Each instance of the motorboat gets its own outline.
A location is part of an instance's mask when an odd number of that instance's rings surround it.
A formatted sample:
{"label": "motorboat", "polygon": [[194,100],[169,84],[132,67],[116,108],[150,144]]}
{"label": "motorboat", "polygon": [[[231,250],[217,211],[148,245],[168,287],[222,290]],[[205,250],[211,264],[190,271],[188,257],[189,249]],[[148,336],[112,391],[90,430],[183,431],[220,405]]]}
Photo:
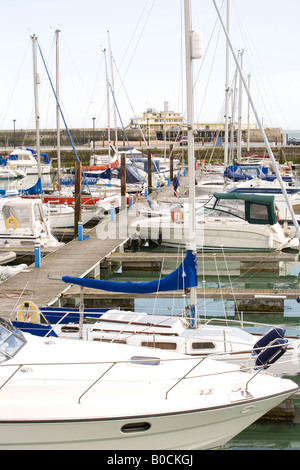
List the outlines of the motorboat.
{"label": "motorboat", "polygon": [[0,246],[19,247],[33,247],[37,244],[43,247],[62,246],[52,234],[48,223],[45,217],[42,201],[38,198],[22,198],[17,196],[15,197],[4,197],[0,198]]}
{"label": "motorboat", "polygon": [[[263,165],[255,164],[235,164],[227,167],[224,172],[224,177],[230,180],[235,181],[244,181],[248,180],[257,179],[268,181],[275,181],[277,178],[274,173],[269,172],[269,168]],[[294,179],[291,174],[287,175],[281,174],[282,181],[289,183],[295,183]]]}
{"label": "motorboat", "polygon": [[176,450],[211,449],[224,444],[259,418],[296,392],[298,387],[293,381],[269,375],[261,368],[253,370],[205,358],[191,358],[176,353],[125,345],[57,338],[43,338],[22,332],[13,326],[7,319],[0,318],[1,339],[0,344],[0,415],[0,449],[5,450],[120,450],[169,449]]}
{"label": "motorboat", "polygon": [[[54,204],[48,203],[44,205],[45,212],[45,216],[49,223],[50,229],[70,228],[74,227],[75,216],[75,212],[74,208],[65,204]],[[89,222],[92,218],[96,217],[97,211],[96,205],[95,207],[82,208],[81,213],[81,220],[84,225]]]}
{"label": "motorboat", "polygon": [[[38,162],[36,153],[33,149],[21,147],[13,150],[9,155],[5,157],[14,170],[20,170],[24,171],[27,175],[34,174],[38,174]],[[41,174],[49,174],[53,169],[50,161],[47,154],[41,152],[40,157],[41,157],[40,168]]]}
{"label": "motorboat", "polygon": [[[253,178],[253,179],[227,184],[228,191],[238,193],[258,194],[275,195],[282,195],[282,188],[278,180],[276,179],[272,181],[264,180],[260,178]],[[287,181],[282,181],[282,185],[284,186],[286,191],[289,196],[300,192],[300,188],[296,186],[291,182]]]}
{"label": "motorboat", "polygon": [[215,192],[221,192],[226,188],[226,184],[223,176],[216,173],[214,174],[202,176],[197,182],[196,188],[196,195],[208,194],[211,195]]}
{"label": "motorboat", "polygon": [[[282,227],[277,221],[274,203],[274,196],[256,195],[233,193],[215,193],[210,200],[195,211],[196,221],[196,238],[197,250],[242,251],[267,252],[289,248],[299,249],[299,238],[286,238]],[[170,215],[163,215],[159,217],[145,218],[135,221],[131,226],[135,237],[139,237],[143,240],[152,240],[159,244],[167,246],[185,247],[190,237],[189,216],[189,206],[186,210],[179,209],[172,211]]]}

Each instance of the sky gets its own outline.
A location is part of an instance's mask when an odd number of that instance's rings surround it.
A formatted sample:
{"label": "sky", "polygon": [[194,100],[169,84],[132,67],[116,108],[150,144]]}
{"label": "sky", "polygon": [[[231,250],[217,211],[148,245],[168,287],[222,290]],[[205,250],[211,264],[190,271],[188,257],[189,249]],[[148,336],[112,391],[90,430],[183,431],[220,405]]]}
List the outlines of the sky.
{"label": "sky", "polygon": [[[55,31],[59,28],[59,82],[61,107],[65,121],[69,128],[107,127],[108,122],[106,73],[114,87],[118,127],[127,127],[131,118],[141,116],[149,107],[162,112],[167,102],[168,109],[185,115],[184,0],[0,0],[2,46],[0,50],[1,69],[0,82],[0,129],[31,129],[35,127],[32,36],[36,36],[54,87],[55,83]],[[265,126],[287,129],[300,129],[300,65],[298,49],[300,42],[300,0],[230,0],[230,39],[236,54],[243,50],[243,72],[245,79],[251,73],[250,90],[258,115]],[[204,57],[194,61],[195,123],[224,122],[226,39],[219,22],[213,0],[191,0],[192,29],[202,31],[203,37]],[[56,128],[55,98],[38,49],[37,62],[41,83],[38,87],[40,128]],[[248,107],[247,95],[242,94],[243,123],[247,121]],[[235,62],[230,56],[230,86],[234,91]],[[226,20],[226,0],[215,0],[225,22]],[[113,98],[110,92],[110,124],[114,126]],[[233,115],[233,91],[231,92],[230,114]],[[250,111],[250,121],[255,122],[254,113]]]}

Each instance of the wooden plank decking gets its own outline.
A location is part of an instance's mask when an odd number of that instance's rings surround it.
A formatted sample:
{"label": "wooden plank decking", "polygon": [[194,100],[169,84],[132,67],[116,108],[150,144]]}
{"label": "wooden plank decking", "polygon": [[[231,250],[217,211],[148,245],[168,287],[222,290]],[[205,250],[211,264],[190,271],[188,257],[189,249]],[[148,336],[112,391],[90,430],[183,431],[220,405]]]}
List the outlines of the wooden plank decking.
{"label": "wooden plank decking", "polygon": [[[18,305],[25,300],[30,300],[39,306],[43,306],[48,305],[62,293],[68,286],[60,280],[49,280],[48,275],[58,276],[69,275],[80,277],[90,273],[99,263],[103,259],[111,252],[122,246],[127,241],[127,229],[117,231],[125,234],[117,238],[108,236],[105,240],[99,238],[99,233],[95,227],[83,233],[91,238],[80,241],[76,238],[42,258],[41,267],[36,268],[34,264],[29,266],[27,270],[12,277],[1,284],[0,289],[1,315],[6,317],[11,315],[12,310]],[[114,223],[120,227],[121,220],[118,214]]]}

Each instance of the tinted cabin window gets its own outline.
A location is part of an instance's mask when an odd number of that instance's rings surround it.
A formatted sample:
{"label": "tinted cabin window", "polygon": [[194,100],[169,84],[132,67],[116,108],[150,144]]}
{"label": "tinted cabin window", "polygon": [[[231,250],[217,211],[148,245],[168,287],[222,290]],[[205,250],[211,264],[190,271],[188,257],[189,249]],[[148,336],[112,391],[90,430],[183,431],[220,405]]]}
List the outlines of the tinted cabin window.
{"label": "tinted cabin window", "polygon": [[177,346],[176,343],[164,342],[143,342],[142,341],[141,346],[149,347],[158,348],[162,349],[175,350]]}
{"label": "tinted cabin window", "polygon": [[193,350],[202,349],[214,349],[215,347],[214,343],[210,342],[195,342],[193,343],[192,344],[192,348]]}

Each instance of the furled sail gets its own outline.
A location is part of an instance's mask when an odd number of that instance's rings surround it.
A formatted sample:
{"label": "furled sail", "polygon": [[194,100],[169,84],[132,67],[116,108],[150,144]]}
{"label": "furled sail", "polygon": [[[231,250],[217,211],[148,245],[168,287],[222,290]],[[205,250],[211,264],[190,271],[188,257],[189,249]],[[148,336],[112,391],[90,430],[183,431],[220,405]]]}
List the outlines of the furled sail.
{"label": "furled sail", "polygon": [[68,276],[63,276],[62,279],[65,283],[76,284],[85,287],[104,290],[112,292],[133,293],[152,293],[166,291],[178,290],[197,286],[197,275],[196,254],[191,251],[193,250],[188,250],[185,258],[179,267],[167,276],[161,279],[148,282],[122,282],[101,280],[85,278],[80,278]]}

